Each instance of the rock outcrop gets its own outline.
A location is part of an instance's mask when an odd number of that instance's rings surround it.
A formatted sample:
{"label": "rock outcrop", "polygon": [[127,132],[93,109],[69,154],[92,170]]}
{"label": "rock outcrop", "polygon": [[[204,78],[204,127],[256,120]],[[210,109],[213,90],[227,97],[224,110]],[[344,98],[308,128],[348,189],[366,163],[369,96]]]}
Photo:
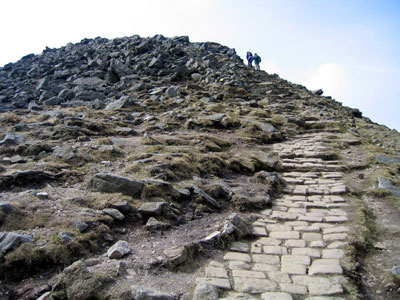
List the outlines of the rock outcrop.
{"label": "rock outcrop", "polygon": [[[400,184],[400,135],[363,117],[360,111],[344,106],[319,90],[313,91],[263,71],[256,71],[246,66],[234,50],[216,43],[190,43],[188,37],[168,38],[158,35],[147,38],[133,36],[110,40],[101,38],[89,39],[57,49],[46,49],[39,55],[28,55],[0,69],[0,298],[11,299],[189,299],[315,299],[322,297],[344,298],[343,291],[353,295],[365,290],[380,290],[387,300],[395,299],[396,282],[386,270],[395,270],[400,263],[391,258],[400,256],[397,198]],[[376,258],[376,269],[357,276],[347,276],[367,269]],[[382,233],[378,238],[376,228]]]}

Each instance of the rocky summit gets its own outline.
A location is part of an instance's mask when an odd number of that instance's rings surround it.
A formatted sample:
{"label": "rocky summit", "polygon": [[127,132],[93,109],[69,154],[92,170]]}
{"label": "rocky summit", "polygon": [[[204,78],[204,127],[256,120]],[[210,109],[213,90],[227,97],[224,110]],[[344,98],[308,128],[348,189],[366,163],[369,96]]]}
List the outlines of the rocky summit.
{"label": "rocky summit", "polygon": [[400,294],[400,134],[373,122],[356,109],[347,107],[330,97],[323,96],[323,90],[312,91],[263,71],[256,71],[246,65],[233,49],[214,43],[191,43],[188,37],[167,38],[159,35],[146,39],[137,35],[109,40],[104,38],[87,39],[56,49],[47,48],[39,55],[31,54],[0,68],[0,300],[25,299],[146,299],[150,300],[251,299],[299,300],[398,299]]}

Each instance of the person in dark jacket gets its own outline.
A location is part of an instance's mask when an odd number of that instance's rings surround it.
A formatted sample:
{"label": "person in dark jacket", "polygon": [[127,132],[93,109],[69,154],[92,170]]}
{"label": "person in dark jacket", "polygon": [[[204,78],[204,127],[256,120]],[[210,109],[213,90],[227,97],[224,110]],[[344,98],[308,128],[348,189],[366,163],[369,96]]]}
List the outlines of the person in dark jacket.
{"label": "person in dark jacket", "polygon": [[260,70],[260,68],[259,64],[261,61],[261,57],[257,55],[259,54],[255,53],[253,59],[255,63],[256,70]]}
{"label": "person in dark jacket", "polygon": [[252,66],[253,56],[252,52],[248,51],[247,52],[246,57],[248,61],[248,66],[250,67]]}

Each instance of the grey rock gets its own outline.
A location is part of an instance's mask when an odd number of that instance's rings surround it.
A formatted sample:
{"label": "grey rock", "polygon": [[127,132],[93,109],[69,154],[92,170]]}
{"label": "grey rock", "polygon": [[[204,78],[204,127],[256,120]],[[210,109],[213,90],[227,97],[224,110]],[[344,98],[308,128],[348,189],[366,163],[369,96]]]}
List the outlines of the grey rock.
{"label": "grey rock", "polygon": [[199,283],[198,283],[195,289],[194,294],[192,300],[218,300],[218,292],[216,288],[216,287],[213,286],[202,282]]}
{"label": "grey rock", "polygon": [[391,271],[392,273],[392,275],[396,276],[400,276],[400,266],[393,266]]}
{"label": "grey rock", "polygon": [[166,91],[167,96],[172,97],[176,97],[178,95],[176,87],[169,87]]}
{"label": "grey rock", "polygon": [[165,229],[171,226],[168,223],[162,222],[153,217],[150,217],[146,223],[145,227],[149,230]]}
{"label": "grey rock", "polygon": [[75,92],[72,90],[68,89],[64,89],[62,90],[61,90],[57,96],[58,98],[66,100],[73,100],[71,99],[75,98]]}
{"label": "grey rock", "polygon": [[388,165],[393,165],[399,163],[400,163],[400,158],[386,155],[384,155],[378,154],[380,155],[376,155],[375,157],[378,162],[381,163]]}
{"label": "grey rock", "polygon": [[97,87],[105,85],[105,81],[97,77],[88,77],[84,78],[79,78],[73,81],[74,84],[79,86],[90,87]]}
{"label": "grey rock", "polygon": [[96,99],[103,100],[107,97],[101,92],[87,90],[83,90],[78,92],[77,92],[75,96],[77,99],[87,101],[92,101]]}
{"label": "grey rock", "polygon": [[0,202],[0,211],[1,211],[6,214],[10,213],[12,210],[12,205],[6,202]]}
{"label": "grey rock", "polygon": [[23,158],[19,155],[16,155],[12,156],[10,160],[12,164],[25,162],[25,159]]}
{"label": "grey rock", "polygon": [[128,254],[131,253],[131,250],[127,241],[123,241],[121,240],[117,242],[114,245],[109,248],[107,252],[107,256],[112,259],[119,259]]}
{"label": "grey rock", "polygon": [[194,81],[198,82],[202,80],[202,75],[198,73],[193,73],[191,76],[191,77]]}
{"label": "grey rock", "polygon": [[164,254],[167,258],[168,264],[175,266],[179,265],[185,262],[189,259],[189,254],[188,250],[189,246],[181,245],[183,246],[178,246],[164,250],[163,252]]}
{"label": "grey rock", "polygon": [[96,99],[92,101],[88,104],[88,108],[89,107],[93,109],[99,110],[100,109],[104,109],[106,106],[104,102],[105,101],[103,101],[99,99]]}
{"label": "grey rock", "polygon": [[20,144],[24,142],[24,136],[19,134],[8,133],[0,142],[0,145],[16,145]]}
{"label": "grey rock", "polygon": [[72,239],[72,237],[70,233],[68,232],[59,232],[58,235],[57,235],[61,242],[61,243],[65,244],[69,243]]}
{"label": "grey rock", "polygon": [[270,133],[274,133],[278,131],[274,126],[268,123],[258,121],[254,120],[249,120],[247,119],[246,121],[251,124],[256,126],[261,130],[264,132]]}
{"label": "grey rock", "polygon": [[12,250],[20,245],[20,244],[25,243],[32,243],[33,241],[33,237],[29,235],[24,235],[11,232],[0,232],[0,254],[4,254]]}
{"label": "grey rock", "polygon": [[313,94],[321,96],[319,95],[322,95],[324,93],[322,89],[319,89],[312,91]]}
{"label": "grey rock", "polygon": [[80,219],[73,219],[70,223],[81,233],[82,233],[86,231],[88,227],[88,224]]}
{"label": "grey rock", "polygon": [[400,191],[397,187],[393,185],[391,181],[381,177],[378,177],[378,184],[379,188],[382,188],[390,191],[394,196],[399,197],[400,197]]}
{"label": "grey rock", "polygon": [[229,221],[225,221],[224,226],[222,232],[223,234],[227,234],[229,235],[236,231],[236,226],[232,224],[233,223]]}
{"label": "grey rock", "polygon": [[138,210],[139,213],[145,217],[160,216],[163,212],[165,208],[169,206],[170,205],[166,202],[145,202],[147,203],[143,203]]}
{"label": "grey rock", "polygon": [[137,180],[132,180],[128,178],[116,175],[105,173],[97,173],[90,181],[88,187],[90,189],[105,193],[120,193],[131,196],[139,196],[144,186],[143,181]]}
{"label": "grey rock", "polygon": [[228,222],[229,220],[236,228],[239,235],[239,236],[243,237],[248,235],[251,234],[252,231],[251,226],[236,213],[232,213],[228,218]]}
{"label": "grey rock", "polygon": [[158,290],[149,289],[141,286],[136,285],[132,285],[131,288],[133,299],[138,300],[177,300],[179,296],[170,293],[158,291]]}
{"label": "grey rock", "polygon": [[34,101],[31,101],[28,106],[28,109],[32,111],[39,111],[43,109],[43,108]]}
{"label": "grey rock", "polygon": [[219,113],[210,115],[204,116],[202,116],[198,117],[199,121],[208,121],[217,122],[221,122],[222,120],[226,115],[223,113]]}
{"label": "grey rock", "polygon": [[205,203],[210,205],[213,207],[218,209],[221,208],[221,205],[212,197],[199,187],[197,185],[193,185],[193,190],[195,197],[199,200],[197,201],[205,202]]}
{"label": "grey rock", "polygon": [[132,208],[130,204],[126,201],[119,200],[115,200],[109,205],[111,209],[112,208],[116,209],[122,213],[128,214],[128,213],[132,211]]}
{"label": "grey rock", "polygon": [[76,157],[76,150],[71,147],[59,147],[54,150],[53,155],[63,159],[65,160],[69,160],[75,157]]}
{"label": "grey rock", "polygon": [[112,217],[115,219],[119,220],[121,221],[125,219],[125,217],[119,210],[111,208],[105,208],[104,210],[103,208],[103,213]]}
{"label": "grey rock", "polygon": [[128,96],[124,96],[119,99],[119,100],[112,102],[107,105],[105,109],[107,110],[120,109],[129,107],[135,104],[135,100],[132,98]]}
{"label": "grey rock", "polygon": [[43,105],[48,106],[52,106],[61,104],[64,100],[60,98],[56,97],[52,97],[48,99],[43,101]]}

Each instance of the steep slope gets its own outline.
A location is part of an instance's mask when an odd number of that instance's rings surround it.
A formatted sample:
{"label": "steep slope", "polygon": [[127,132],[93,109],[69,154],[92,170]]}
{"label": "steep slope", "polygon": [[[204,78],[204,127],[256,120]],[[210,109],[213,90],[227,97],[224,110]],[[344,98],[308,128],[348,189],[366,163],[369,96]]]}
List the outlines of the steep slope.
{"label": "steep slope", "polygon": [[[342,191],[350,204],[346,224],[354,232],[345,253],[349,263],[343,266],[348,283],[344,286],[346,298],[367,294],[382,282],[378,279],[371,283],[372,274],[383,274],[380,269],[362,271],[375,242],[374,232],[379,225],[379,210],[368,210],[372,198],[397,211],[395,198],[386,188],[396,193],[398,187],[400,135],[363,117],[358,110],[345,107],[329,97],[322,96],[263,71],[257,72],[245,66],[234,50],[215,43],[190,43],[187,37],[166,38],[160,35],[150,38],[135,36],[111,40],[97,38],[55,49],[46,49],[41,55],[29,55],[0,69],[0,114],[2,132],[0,170],[0,271],[2,283],[0,293],[4,299],[34,299],[46,292],[54,299],[90,299],[94,298],[155,299],[190,299],[209,259],[220,261],[230,243],[235,239],[257,237],[261,233],[256,228],[264,209],[283,210],[273,202],[294,183],[286,173],[302,158],[323,161],[332,166],[341,161],[339,171],[343,171],[347,189]],[[280,146],[302,139],[313,133],[326,151],[317,152],[307,148],[301,156]],[[391,274],[388,265],[400,264],[390,257],[372,252],[374,257],[380,257],[385,274]],[[387,299],[396,296],[396,281],[388,275],[390,285],[383,289]],[[398,252],[398,241],[384,246],[388,252]],[[393,239],[399,230],[396,226],[384,239]],[[118,241],[121,250],[113,252],[109,248]],[[313,166],[300,172],[324,171]],[[384,189],[376,189],[378,176]],[[376,223],[367,215],[378,214]],[[226,297],[224,290],[219,290],[219,297]],[[301,294],[293,293],[294,297],[305,298]],[[398,222],[398,214],[391,217]]]}

